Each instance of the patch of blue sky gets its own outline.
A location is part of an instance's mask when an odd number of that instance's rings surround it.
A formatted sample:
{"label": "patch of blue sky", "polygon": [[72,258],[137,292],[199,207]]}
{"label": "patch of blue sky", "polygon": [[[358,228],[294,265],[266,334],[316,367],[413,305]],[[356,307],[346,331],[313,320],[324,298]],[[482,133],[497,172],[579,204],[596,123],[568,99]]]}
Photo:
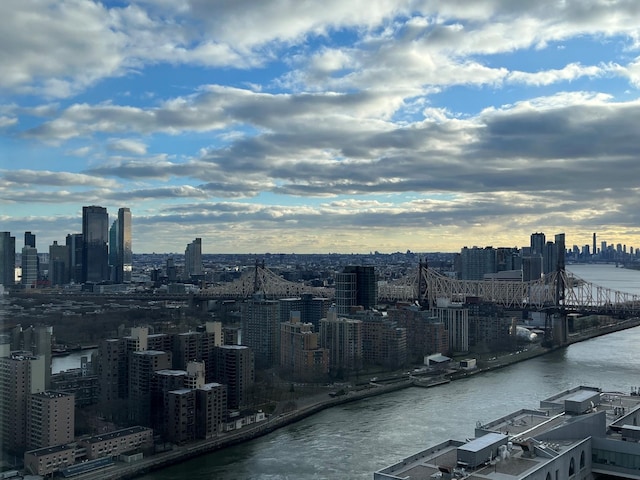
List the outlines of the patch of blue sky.
{"label": "patch of blue sky", "polygon": [[258,68],[249,70],[229,68],[207,68],[198,66],[158,64],[145,67],[138,72],[130,72],[124,75],[104,79],[74,98],[74,102],[94,104],[100,103],[107,99],[114,104],[144,107],[158,105],[168,100],[179,97],[187,97],[198,93],[200,88],[207,85],[224,85],[244,89],[254,89],[255,85],[262,86],[268,84],[276,73],[285,69],[272,66],[268,69],[264,68]]}
{"label": "patch of blue sky", "polygon": [[[68,171],[73,170],[73,165],[69,165],[66,156],[60,148],[42,144],[38,142],[24,142],[24,140],[4,137],[0,141],[0,151],[2,151],[3,162],[0,162],[0,168],[5,168],[31,170]],[[77,165],[85,165],[84,161],[80,161]]]}
{"label": "patch of blue sky", "polygon": [[544,48],[537,48],[521,49],[510,52],[491,55],[475,56],[479,61],[492,68],[506,68],[512,71],[520,71],[533,73],[553,69],[561,69],[572,63],[579,63],[584,66],[589,66],[616,61],[625,63],[636,56],[628,50],[630,42],[626,37],[580,36],[562,41],[548,43]]}
{"label": "patch of blue sky", "polygon": [[429,97],[429,102],[432,107],[445,108],[454,116],[468,117],[476,115],[485,109],[492,107],[498,108],[529,100],[533,98],[551,96],[561,92],[573,91],[605,93],[615,98],[633,95],[628,92],[630,85],[627,79],[620,77],[611,78],[611,74],[606,74],[602,77],[581,77],[570,81],[566,80],[560,81],[547,85],[538,86],[507,82],[498,86],[491,85],[481,86],[474,86],[460,85],[451,87]]}

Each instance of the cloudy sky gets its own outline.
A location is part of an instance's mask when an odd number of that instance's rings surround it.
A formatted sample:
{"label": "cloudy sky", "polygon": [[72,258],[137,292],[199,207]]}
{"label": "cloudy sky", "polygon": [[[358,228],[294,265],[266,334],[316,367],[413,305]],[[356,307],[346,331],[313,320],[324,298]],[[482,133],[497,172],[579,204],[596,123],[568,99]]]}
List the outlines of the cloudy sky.
{"label": "cloudy sky", "polygon": [[526,2],[507,0],[320,0],[154,0],[99,2],[86,0],[1,0],[0,11],[0,230],[13,232],[21,249],[24,230],[36,232],[39,250],[81,228],[82,205],[103,205],[114,217],[119,207],[132,208],[135,252],[181,252],[194,237],[202,237],[205,253],[457,251],[463,246],[524,246],[532,232],[567,233],[567,245],[590,243],[593,231],[604,241],[640,246],[638,195],[640,187],[640,3],[636,0],[565,0]]}

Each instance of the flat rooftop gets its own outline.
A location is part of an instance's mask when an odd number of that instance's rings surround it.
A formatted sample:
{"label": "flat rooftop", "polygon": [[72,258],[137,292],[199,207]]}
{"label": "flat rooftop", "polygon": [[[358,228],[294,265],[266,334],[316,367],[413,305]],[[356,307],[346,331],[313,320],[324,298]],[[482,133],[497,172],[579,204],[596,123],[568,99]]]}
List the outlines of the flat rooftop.
{"label": "flat rooftop", "polygon": [[96,443],[137,433],[140,433],[151,429],[146,428],[141,426],[132,427],[94,436],[85,439],[82,441],[89,443]]}
{"label": "flat rooftop", "polygon": [[[628,395],[618,392],[603,392],[593,387],[577,387],[560,393],[540,402],[540,410],[522,409],[483,425],[476,426],[476,438],[465,443],[452,440],[421,451],[376,472],[380,478],[394,478],[406,480],[432,480],[445,470],[456,473],[468,480],[505,480],[523,478],[558,456],[584,442],[586,438],[567,438],[555,436],[553,440],[545,440],[545,434],[552,430],[561,431],[566,427],[570,429],[573,422],[585,420],[585,425],[598,425],[598,418],[606,418],[606,424],[609,429],[608,437],[614,439],[622,436],[618,433],[611,433],[611,427],[619,424],[618,430],[630,422],[628,418],[640,408],[640,395]],[[463,470],[463,463],[458,464],[459,451],[478,452],[499,437],[507,437],[509,441],[495,458],[474,469]],[[594,395],[599,395],[599,403],[586,413],[578,414],[564,411],[565,401],[581,402],[592,399]]]}

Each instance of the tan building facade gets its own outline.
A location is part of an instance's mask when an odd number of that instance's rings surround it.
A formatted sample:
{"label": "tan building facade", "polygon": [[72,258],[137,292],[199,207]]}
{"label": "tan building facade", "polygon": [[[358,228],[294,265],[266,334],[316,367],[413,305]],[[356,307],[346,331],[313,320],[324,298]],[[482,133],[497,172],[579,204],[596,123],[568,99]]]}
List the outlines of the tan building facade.
{"label": "tan building facade", "polygon": [[74,395],[60,392],[47,391],[33,394],[28,397],[26,431],[26,445],[28,450],[38,449],[46,447],[65,444],[73,441],[75,425],[75,400]]}
{"label": "tan building facade", "polygon": [[86,449],[86,454],[88,459],[95,459],[105,457],[110,457],[114,458],[123,453],[130,452],[136,450],[149,448],[153,446],[153,429],[138,426],[128,428],[111,432],[101,435],[97,435],[87,438],[79,440],[78,445]]}
{"label": "tan building facade", "polygon": [[326,319],[321,320],[320,334],[321,344],[322,347],[329,349],[330,372],[335,375],[339,375],[343,372],[347,372],[357,370],[362,367],[363,357],[362,344],[362,321],[351,319],[338,317],[334,309],[330,309]]}
{"label": "tan building facade", "polygon": [[22,454],[26,447],[26,428],[27,406],[29,397],[32,393],[43,392],[45,388],[45,356],[34,356],[29,352],[13,352],[9,356],[0,358],[0,442],[5,450]]}
{"label": "tan building facade", "polygon": [[311,381],[322,379],[329,372],[329,349],[319,347],[318,333],[313,332],[313,325],[309,323],[301,323],[299,311],[291,312],[290,320],[280,324],[281,334],[280,366],[286,371],[291,373],[296,380],[305,381]]}
{"label": "tan building facade", "polygon": [[31,474],[44,476],[53,474],[55,472],[63,469],[73,464],[75,460],[75,448],[67,445],[59,445],[57,446],[49,447],[28,451],[24,454],[24,462],[25,470]]}

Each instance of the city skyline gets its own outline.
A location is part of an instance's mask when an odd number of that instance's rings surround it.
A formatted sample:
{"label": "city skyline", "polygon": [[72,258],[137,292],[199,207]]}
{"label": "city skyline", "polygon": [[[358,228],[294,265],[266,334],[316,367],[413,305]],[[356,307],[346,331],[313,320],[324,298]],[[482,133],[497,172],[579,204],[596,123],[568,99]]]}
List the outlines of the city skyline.
{"label": "city skyline", "polygon": [[640,219],[635,205],[638,140],[634,119],[640,116],[640,12],[632,2],[539,1],[535,6],[510,2],[407,1],[298,3],[287,0],[209,5],[205,2],[94,2],[86,0],[9,1],[2,4],[1,28],[7,49],[3,56],[4,75],[0,79],[0,223],[18,239],[25,230],[37,233],[40,248],[78,232],[82,205],[100,205],[113,213],[126,204],[136,217],[131,240],[137,253],[181,252],[192,238],[202,238],[202,253],[351,253],[411,251],[454,252],[465,246],[526,246],[531,232],[566,233],[568,245],[590,245],[593,232],[611,244],[640,245]]}

